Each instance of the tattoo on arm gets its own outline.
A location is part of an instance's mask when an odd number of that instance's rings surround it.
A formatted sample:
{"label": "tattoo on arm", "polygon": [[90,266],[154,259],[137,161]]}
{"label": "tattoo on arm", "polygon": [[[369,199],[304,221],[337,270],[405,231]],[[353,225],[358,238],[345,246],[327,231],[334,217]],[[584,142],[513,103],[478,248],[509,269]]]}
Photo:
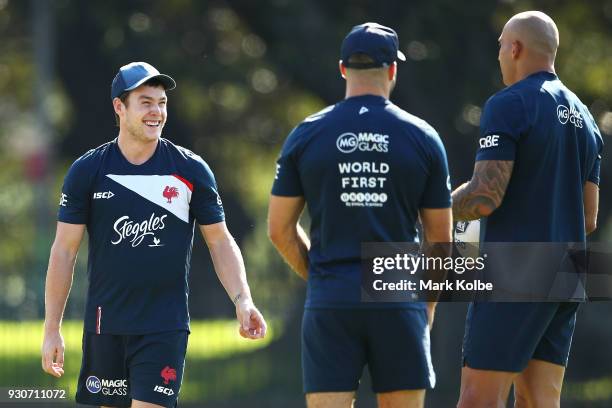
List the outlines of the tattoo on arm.
{"label": "tattoo on arm", "polygon": [[476,162],[472,179],[458,188],[452,193],[453,203],[453,218],[456,220],[473,220],[490,215],[501,203],[507,188],[513,169],[514,161],[485,160]]}

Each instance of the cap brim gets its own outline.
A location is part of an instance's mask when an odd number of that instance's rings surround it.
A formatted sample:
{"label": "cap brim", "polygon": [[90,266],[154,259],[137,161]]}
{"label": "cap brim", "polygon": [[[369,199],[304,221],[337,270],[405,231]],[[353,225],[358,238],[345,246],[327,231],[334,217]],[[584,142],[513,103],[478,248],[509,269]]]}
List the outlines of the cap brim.
{"label": "cap brim", "polygon": [[397,58],[402,61],[406,61],[406,57],[404,53],[402,51],[398,50],[397,53]]}
{"label": "cap brim", "polygon": [[130,91],[136,88],[149,80],[154,78],[158,79],[163,83],[166,90],[171,90],[176,87],[176,83],[173,78],[167,75],[163,74],[156,74],[145,77],[130,87],[125,89],[125,91]]}

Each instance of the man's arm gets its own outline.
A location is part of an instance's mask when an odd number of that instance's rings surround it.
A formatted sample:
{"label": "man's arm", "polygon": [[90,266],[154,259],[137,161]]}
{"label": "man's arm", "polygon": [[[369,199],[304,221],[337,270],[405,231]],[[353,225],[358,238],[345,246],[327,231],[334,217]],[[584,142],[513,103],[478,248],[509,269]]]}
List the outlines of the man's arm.
{"label": "man's arm", "polygon": [[585,222],[585,231],[587,235],[591,233],[596,229],[597,225],[597,219],[599,199],[599,189],[598,185],[592,182],[588,181],[584,184],[583,192],[584,212]]}
{"label": "man's arm", "polygon": [[505,193],[512,173],[514,161],[490,160],[482,160],[475,163],[473,175],[471,180],[457,188],[452,194],[453,204],[453,216],[456,221],[473,220],[488,216],[501,205]]}
{"label": "man's arm", "polygon": [[[450,208],[438,209],[432,209],[422,208],[420,211],[420,218],[423,229],[423,233],[424,243],[423,247],[425,256],[430,257],[446,257],[451,255],[452,229],[452,212]],[[430,329],[433,325],[436,303],[435,301],[429,301],[427,307],[428,321]]]}
{"label": "man's arm", "polygon": [[71,287],[74,268],[78,251],[85,229],[85,225],[58,222],[55,239],[51,249],[46,279],[45,294],[45,312],[44,335],[42,350],[42,367],[44,371],[56,377],[60,377],[63,373],[64,353],[64,342],[60,330],[66,303]]}
{"label": "man's arm", "polygon": [[239,333],[246,338],[256,339],[265,337],[267,328],[265,320],[253,303],[247,280],[243,259],[239,248],[226,226],[225,221],[208,225],[200,225],[200,229],[209,249],[217,276],[236,307],[237,318],[240,324]]}
{"label": "man's arm", "polygon": [[268,215],[268,232],[270,239],[280,254],[295,272],[304,280],[308,280],[308,251],[310,248],[310,242],[306,233],[298,222],[305,205],[304,197],[288,197],[271,195],[270,199]]}

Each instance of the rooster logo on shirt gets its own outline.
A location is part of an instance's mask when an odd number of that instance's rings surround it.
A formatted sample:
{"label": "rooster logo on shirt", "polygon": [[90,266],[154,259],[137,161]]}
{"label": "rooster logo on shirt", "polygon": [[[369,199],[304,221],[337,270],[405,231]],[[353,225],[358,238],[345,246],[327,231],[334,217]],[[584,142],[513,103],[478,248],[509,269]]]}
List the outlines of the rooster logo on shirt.
{"label": "rooster logo on shirt", "polygon": [[178,188],[174,187],[166,186],[162,193],[165,198],[167,199],[167,203],[171,203],[172,202],[172,198],[175,198],[179,196]]}

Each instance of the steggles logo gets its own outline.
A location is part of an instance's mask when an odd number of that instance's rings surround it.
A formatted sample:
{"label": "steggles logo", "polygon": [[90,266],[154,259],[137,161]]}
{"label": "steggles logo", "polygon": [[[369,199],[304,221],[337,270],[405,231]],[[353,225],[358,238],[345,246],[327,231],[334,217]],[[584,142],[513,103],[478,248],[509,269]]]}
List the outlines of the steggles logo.
{"label": "steggles logo", "polygon": [[[117,239],[111,242],[114,246],[120,243],[125,239],[130,241],[132,247],[138,246],[143,240],[145,236],[154,235],[153,231],[161,230],[165,228],[164,220],[168,215],[164,215],[157,217],[154,212],[148,221],[147,220],[137,223],[131,220],[129,216],[123,216],[116,220],[113,227],[118,237]],[[159,246],[159,240],[154,237],[154,245],[149,246]]]}

